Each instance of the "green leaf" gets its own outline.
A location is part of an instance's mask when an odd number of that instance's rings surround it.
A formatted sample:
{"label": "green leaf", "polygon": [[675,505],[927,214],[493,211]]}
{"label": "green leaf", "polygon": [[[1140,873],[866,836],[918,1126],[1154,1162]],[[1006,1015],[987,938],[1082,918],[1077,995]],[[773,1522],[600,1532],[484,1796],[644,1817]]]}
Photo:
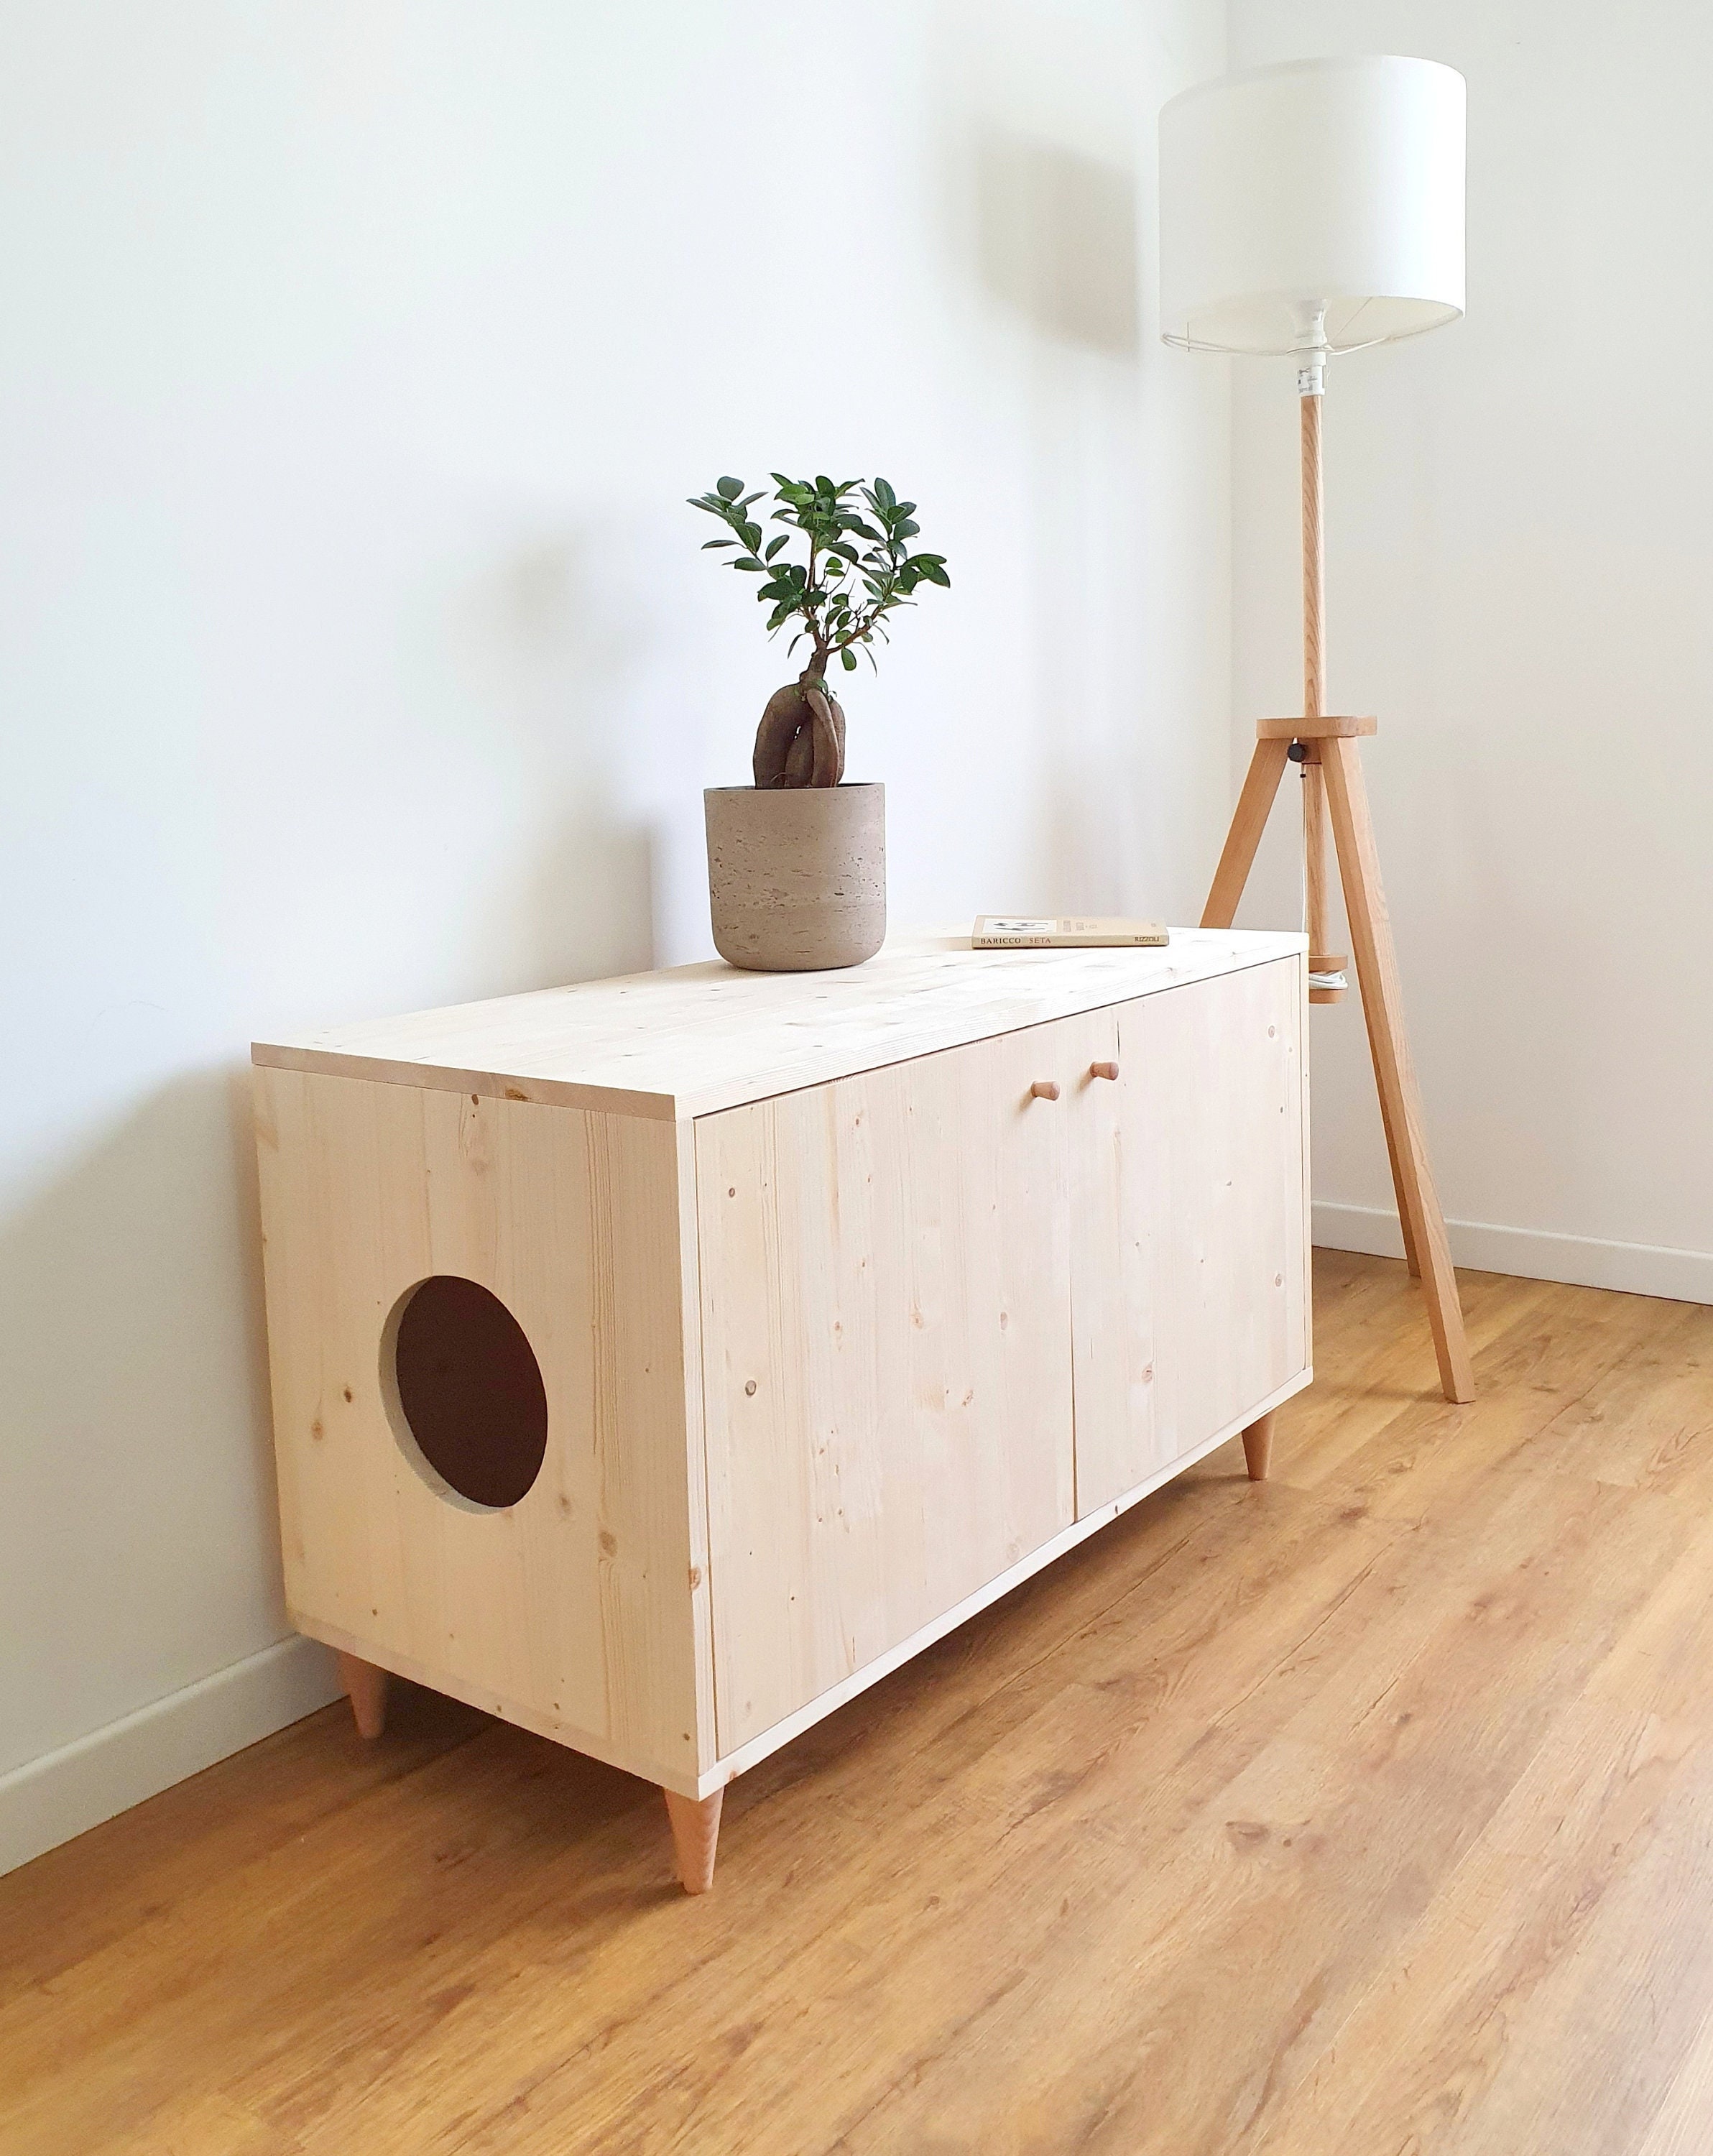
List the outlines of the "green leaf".
{"label": "green leaf", "polygon": [[[774,537],[769,543],[766,550],[765,558],[770,562],[778,552],[789,543],[789,534],[780,534]],[[710,542],[715,544],[730,542]]]}
{"label": "green leaf", "polygon": [[855,654],[847,647],[839,654],[843,665],[846,670],[856,670],[858,662]]}
{"label": "green leaf", "polygon": [[874,493],[878,506],[885,511],[891,511],[896,507],[896,497],[891,485],[883,478],[877,477],[874,483]]}
{"label": "green leaf", "polygon": [[737,542],[731,538],[718,538],[702,543],[701,552],[713,549],[729,548],[734,547]]}
{"label": "green leaf", "polygon": [[723,475],[717,482],[716,492],[722,501],[728,503],[736,502],[743,491],[743,483],[741,479]]}
{"label": "green leaf", "polygon": [[764,572],[764,566],[762,562],[751,556],[741,556],[728,566],[736,570],[761,573]]}
{"label": "green leaf", "polygon": [[921,566],[921,574],[926,580],[942,588],[950,588],[950,579],[945,569],[936,562],[927,562]]}
{"label": "green leaf", "polygon": [[895,527],[895,536],[906,538],[919,534],[920,526],[915,521],[905,516]]}

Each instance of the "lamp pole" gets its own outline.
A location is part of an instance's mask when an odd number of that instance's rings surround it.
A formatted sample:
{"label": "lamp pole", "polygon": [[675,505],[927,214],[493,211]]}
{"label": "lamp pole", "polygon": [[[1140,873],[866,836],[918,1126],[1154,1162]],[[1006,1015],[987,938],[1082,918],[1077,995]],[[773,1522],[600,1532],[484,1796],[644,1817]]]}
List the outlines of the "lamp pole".
{"label": "lamp pole", "polygon": [[[1321,419],[1326,357],[1324,311],[1317,311],[1299,359],[1298,385],[1300,413],[1303,622],[1304,716],[1310,721],[1324,716],[1326,578],[1322,501]],[[1319,743],[1309,738],[1295,745],[1292,752],[1300,768],[1302,797],[1306,929],[1310,941],[1310,1000],[1316,1004],[1340,1003],[1344,998],[1346,957],[1328,950],[1328,834],[1324,778]]]}

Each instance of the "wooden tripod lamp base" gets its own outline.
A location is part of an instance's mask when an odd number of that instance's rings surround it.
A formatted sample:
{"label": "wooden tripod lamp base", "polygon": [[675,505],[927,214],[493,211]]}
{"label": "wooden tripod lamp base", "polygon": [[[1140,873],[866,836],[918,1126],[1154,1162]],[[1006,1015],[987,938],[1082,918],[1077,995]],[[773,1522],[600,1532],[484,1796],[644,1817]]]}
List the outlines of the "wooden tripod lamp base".
{"label": "wooden tripod lamp base", "polygon": [[[1408,1266],[1422,1282],[1445,1399],[1460,1403],[1475,1398],[1474,1379],[1449,1243],[1426,1149],[1418,1091],[1404,1029],[1401,992],[1359,749],[1359,740],[1377,731],[1373,717],[1328,716],[1264,720],[1202,921],[1203,927],[1230,927],[1294,742],[1314,752],[1303,783],[1323,784],[1343,890]],[[1311,946],[1321,911],[1310,891]],[[1311,948],[1310,973],[1323,969]],[[1305,836],[1312,817],[1305,803]]]}

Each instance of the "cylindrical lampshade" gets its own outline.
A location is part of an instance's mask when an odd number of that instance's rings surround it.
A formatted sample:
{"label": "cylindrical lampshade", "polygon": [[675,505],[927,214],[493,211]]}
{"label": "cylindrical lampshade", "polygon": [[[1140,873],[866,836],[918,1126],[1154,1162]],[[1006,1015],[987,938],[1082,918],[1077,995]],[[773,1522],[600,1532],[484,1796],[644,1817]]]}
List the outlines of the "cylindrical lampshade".
{"label": "cylindrical lampshade", "polygon": [[1464,310],[1465,84],[1456,69],[1415,58],[1370,56],[1288,63],[1208,83],[1169,100],[1159,117],[1162,334],[1169,341],[1228,352],[1283,353],[1303,350],[1321,309],[1326,350],[1341,351],[1417,333],[1457,318]]}

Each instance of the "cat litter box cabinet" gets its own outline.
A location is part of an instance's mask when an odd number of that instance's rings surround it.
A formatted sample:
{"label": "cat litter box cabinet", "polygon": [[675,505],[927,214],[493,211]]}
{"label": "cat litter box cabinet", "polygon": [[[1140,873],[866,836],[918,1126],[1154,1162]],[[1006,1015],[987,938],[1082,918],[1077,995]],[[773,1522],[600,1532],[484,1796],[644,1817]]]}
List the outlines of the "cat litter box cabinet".
{"label": "cat litter box cabinet", "polygon": [[899,939],[860,969],[818,975],[748,974],[710,963],[333,1029],[254,1049],[269,1328],[285,1576],[293,1622],[336,1650],[362,1728],[379,1733],[387,1672],[403,1674],[663,1786],[685,1885],[708,1884],[725,1784],[1233,1434],[1264,1474],[1272,1410],[1310,1380],[1305,938],[1295,935],[1183,930],[1162,950],[975,952],[953,937]]}

